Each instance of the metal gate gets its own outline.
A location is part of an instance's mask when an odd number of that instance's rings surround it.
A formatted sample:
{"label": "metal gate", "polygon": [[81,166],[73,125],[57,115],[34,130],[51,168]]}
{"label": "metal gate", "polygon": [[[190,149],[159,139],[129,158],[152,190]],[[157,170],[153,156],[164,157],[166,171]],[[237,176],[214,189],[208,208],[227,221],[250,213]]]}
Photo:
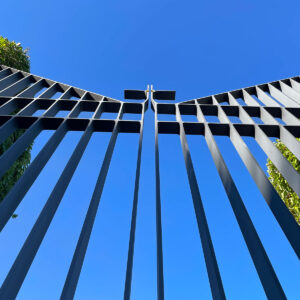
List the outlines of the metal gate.
{"label": "metal gate", "polygon": [[[179,135],[182,149],[209,281],[213,299],[225,299],[225,294],[206,216],[201,198],[187,139],[187,135],[200,135],[204,137],[229,200],[232,209],[267,297],[271,299],[286,299],[285,294],[244,204],[237,187],[218,147],[214,136],[225,136],[229,138],[249,172],[297,256],[300,257],[300,228],[274,188],[263,170],[243,140],[243,136],[253,137],[281,173],[298,196],[300,196],[300,175],[281,153],[271,141],[270,137],[279,138],[294,154],[300,160],[299,140],[295,139],[300,137],[300,78],[296,77],[197,99],[176,103],[160,103],[160,100],[175,100],[175,91],[155,91],[151,85],[146,91],[132,90],[125,90],[125,98],[143,100],[139,103],[132,101],[120,101],[0,65],[0,144],[17,129],[26,129],[24,133],[0,158],[0,178],[43,130],[52,129],[54,133],[0,204],[0,230],[2,230],[68,131],[81,131],[82,135],[17,257],[1,287],[0,299],[14,299],[18,293],[76,169],[94,132],[112,132],[94,190],[61,294],[61,299],[73,299],[79,278],[117,138],[119,133],[138,133],[139,137],[129,243],[126,274],[124,285],[124,299],[130,299],[138,202],[140,171],[142,155],[144,116],[149,104],[155,115],[155,150],[156,211],[157,289],[157,299],[164,299],[164,287],[161,202],[159,149],[158,136],[163,133]],[[122,120],[123,113],[140,114],[140,120]],[[168,114],[176,116],[176,121],[162,121],[157,119],[160,114]],[[101,115],[106,112],[118,114],[115,120],[100,119]],[[198,122],[182,122],[183,115],[194,115]],[[92,118],[78,118],[79,113],[85,111],[92,112]],[[69,110],[68,114],[65,118],[55,117],[60,110]],[[216,116],[221,121],[217,123],[207,122],[207,116]],[[241,123],[237,124],[231,122],[230,116],[240,117]],[[40,108],[46,111],[38,117],[32,115]],[[260,118],[263,124],[257,124],[254,118]],[[34,95],[43,90],[38,97]],[[59,91],[60,97],[54,97]]]}

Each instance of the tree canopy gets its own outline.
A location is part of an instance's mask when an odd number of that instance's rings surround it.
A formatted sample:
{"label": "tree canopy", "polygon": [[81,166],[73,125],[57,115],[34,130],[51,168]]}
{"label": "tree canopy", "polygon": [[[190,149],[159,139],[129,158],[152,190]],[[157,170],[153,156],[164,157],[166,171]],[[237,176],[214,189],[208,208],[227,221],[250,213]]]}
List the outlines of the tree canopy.
{"label": "tree canopy", "polygon": [[18,69],[27,72],[31,71],[30,70],[30,62],[28,53],[29,49],[23,49],[23,48],[20,43],[15,43],[14,41],[10,41],[6,38],[0,36],[0,64],[6,65],[6,66]]}
{"label": "tree canopy", "polygon": [[[28,54],[28,49],[23,49],[20,43],[15,43],[14,41],[10,41],[6,38],[0,36],[0,64],[27,72],[31,71],[30,70],[30,62]],[[14,163],[10,168],[3,176],[0,180],[0,201],[2,201],[6,195],[13,186],[22,175],[29,164],[31,159],[31,152],[32,144],[24,152]],[[18,129],[1,144],[0,145],[0,156],[23,134],[25,130],[23,129]],[[17,217],[14,214],[13,217]]]}
{"label": "tree canopy", "polygon": [[[299,225],[300,225],[300,200],[296,193],[293,190],[285,179],[274,165],[272,161],[268,158],[267,165],[269,175],[269,179],[272,184],[288,208],[292,214]],[[298,173],[300,173],[300,162],[297,158],[285,145],[282,141],[278,140],[275,143],[276,147],[280,150],[284,157],[291,163]]]}

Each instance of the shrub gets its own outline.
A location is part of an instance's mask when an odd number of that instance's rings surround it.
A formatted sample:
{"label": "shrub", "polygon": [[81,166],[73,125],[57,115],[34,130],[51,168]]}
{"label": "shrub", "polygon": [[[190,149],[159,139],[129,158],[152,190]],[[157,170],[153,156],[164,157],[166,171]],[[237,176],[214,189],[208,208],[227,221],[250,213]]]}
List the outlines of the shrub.
{"label": "shrub", "polygon": [[[285,179],[274,165],[270,159],[268,159],[267,164],[268,171],[269,175],[269,179],[272,184],[288,208],[292,214],[299,225],[300,225],[300,200],[296,193],[293,190]],[[294,154],[286,147],[282,141],[277,140],[274,144],[281,152],[286,159],[291,163],[298,173],[300,173],[300,162]]]}
{"label": "shrub", "polygon": [[[23,49],[20,43],[15,43],[14,41],[10,41],[6,38],[0,36],[0,64],[27,72],[31,71],[30,70],[30,63],[28,53],[28,49]],[[18,159],[14,163],[10,168],[3,176],[0,180],[0,201],[2,201],[6,195],[13,186],[22,175],[28,166],[30,162],[32,145],[30,145]],[[24,133],[25,129],[19,129],[6,139],[0,146],[0,156]],[[12,217],[16,217],[15,213]]]}

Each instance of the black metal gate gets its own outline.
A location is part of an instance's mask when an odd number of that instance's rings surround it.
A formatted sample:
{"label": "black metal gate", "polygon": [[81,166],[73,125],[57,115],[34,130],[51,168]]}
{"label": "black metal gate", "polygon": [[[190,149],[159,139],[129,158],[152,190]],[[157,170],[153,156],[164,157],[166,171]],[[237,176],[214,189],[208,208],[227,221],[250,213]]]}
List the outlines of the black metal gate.
{"label": "black metal gate", "polygon": [[[151,85],[146,91],[130,90],[125,91],[125,98],[144,100],[139,103],[120,101],[0,65],[0,144],[17,129],[27,129],[24,133],[0,158],[0,178],[43,130],[52,129],[54,133],[7,195],[0,205],[0,230],[2,230],[68,131],[82,131],[83,133],[7,276],[0,290],[0,299],[14,299],[17,295],[75,171],[94,132],[111,132],[111,136],[82,228],[63,289],[61,293],[61,299],[73,299],[96,215],[117,138],[119,133],[139,133],[139,138],[128,253],[126,275],[124,286],[124,299],[130,299],[131,282],[134,257],[135,233],[138,205],[139,183],[142,152],[144,117],[149,103],[155,115],[155,155],[156,201],[157,298],[164,299],[164,286],[162,232],[159,149],[158,136],[162,134],[179,134],[187,173],[212,295],[213,299],[226,299],[217,261],[196,177],[187,139],[187,135],[200,135],[204,137],[228,197],[234,214],[267,297],[271,299],[286,299],[285,294],[247,211],[239,192],[215,140],[215,136],[225,136],[229,138],[252,177],[297,256],[300,257],[300,228],[270,182],[265,173],[243,140],[243,136],[253,137],[300,198],[300,175],[270,140],[270,137],[280,138],[300,161],[300,151],[299,142],[296,138],[300,138],[300,78],[296,77],[193,100],[177,103],[160,103],[159,100],[175,100],[175,91],[154,91]],[[158,121],[158,114],[168,114],[176,116],[176,121]],[[140,120],[122,120],[123,113],[134,113],[140,115]],[[117,113],[117,118],[113,120],[99,119],[104,112]],[[182,122],[182,115],[194,115],[198,122]],[[93,112],[92,118],[77,118],[81,111]],[[220,123],[207,122],[207,116],[218,116]],[[55,117],[60,110],[69,110],[66,118]],[[239,117],[242,124],[235,124],[230,121],[231,116]],[[34,112],[40,109],[46,110],[40,117],[33,116]],[[260,118],[264,124],[257,124],[253,118]],[[41,89],[45,89],[38,97],[34,97]],[[57,92],[61,94],[57,99],[53,99]]]}

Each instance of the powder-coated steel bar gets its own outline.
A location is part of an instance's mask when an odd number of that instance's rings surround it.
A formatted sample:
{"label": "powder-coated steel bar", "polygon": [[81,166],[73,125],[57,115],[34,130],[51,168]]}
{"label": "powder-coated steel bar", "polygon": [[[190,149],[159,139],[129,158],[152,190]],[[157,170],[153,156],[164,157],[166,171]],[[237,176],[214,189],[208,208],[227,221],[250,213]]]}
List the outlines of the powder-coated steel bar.
{"label": "powder-coated steel bar", "polygon": [[[76,147],[54,188],[45,205],[26,240],[3,284],[1,288],[1,296],[7,299],[12,299],[16,297],[35,256],[42,242],[64,194],[84,152],[93,133],[92,122],[91,120]],[[100,103],[95,115],[97,116],[100,112]]]}
{"label": "powder-coated steel bar", "polygon": [[199,231],[208,275],[213,299],[225,299],[225,294],[216,258],[207,222],[204,209],[202,202],[198,185],[190,153],[184,129],[179,110],[178,105],[176,105],[176,118],[179,123],[180,129],[179,127],[180,133],[179,134],[184,158],[191,192]]}
{"label": "powder-coated steel bar", "polygon": [[68,126],[68,119],[65,119],[49,140],[30,165],[26,170],[23,175],[10,191],[1,203],[0,206],[0,232],[3,228],[20,203],[22,199],[37,177],[60,143],[67,132]]}
{"label": "powder-coated steel bar", "polygon": [[141,122],[141,126],[139,136],[138,150],[135,181],[134,191],[134,195],[132,211],[131,220],[130,233],[128,253],[125,284],[124,295],[124,300],[129,300],[130,298],[131,291],[132,271],[133,265],[134,247],[135,239],[136,221],[137,217],[138,197],[139,189],[140,169],[141,165],[142,143],[143,139],[144,119],[145,110],[149,100],[149,93],[147,93],[147,98],[143,104]]}
{"label": "powder-coated steel bar", "polygon": [[298,257],[300,258],[300,239],[298,238],[300,235],[300,228],[287,208],[268,179],[266,175],[253,156],[247,146],[243,141],[233,124],[230,123],[222,107],[219,105],[219,117],[221,122],[225,122],[229,124],[230,128],[230,138],[234,146],[241,158],[263,196],[277,220],[283,231],[287,237],[291,244]]}
{"label": "powder-coated steel bar", "polygon": [[[157,246],[156,244],[157,252],[157,300],[164,300],[164,285],[163,264],[163,258],[162,235],[162,231],[161,208],[160,182],[159,158],[158,130],[157,117],[157,108],[156,110],[157,104],[153,99],[151,94],[151,105],[153,106],[155,114],[155,171],[156,193],[156,240]],[[153,89],[151,85],[151,90]]]}
{"label": "powder-coated steel bar", "polygon": [[[204,121],[205,131],[205,138],[209,149],[223,184],[232,208],[235,215],[244,238],[259,276],[266,294],[269,299],[286,299],[285,295],[261,242],[256,231],[248,213],[244,205],[241,197],[228,169],[212,134],[208,124]],[[202,113],[198,105],[197,104],[197,109],[200,116]]]}
{"label": "powder-coated steel bar", "polygon": [[76,289],[83,262],[96,216],[102,193],[108,171],[113,153],[114,148],[117,138],[119,131],[119,125],[118,120],[122,118],[123,112],[123,105],[122,103],[120,110],[117,120],[115,123],[112,133],[105,155],[101,168],[94,190],[86,216],[74,254],[72,260],[60,299],[63,300],[73,299]]}

